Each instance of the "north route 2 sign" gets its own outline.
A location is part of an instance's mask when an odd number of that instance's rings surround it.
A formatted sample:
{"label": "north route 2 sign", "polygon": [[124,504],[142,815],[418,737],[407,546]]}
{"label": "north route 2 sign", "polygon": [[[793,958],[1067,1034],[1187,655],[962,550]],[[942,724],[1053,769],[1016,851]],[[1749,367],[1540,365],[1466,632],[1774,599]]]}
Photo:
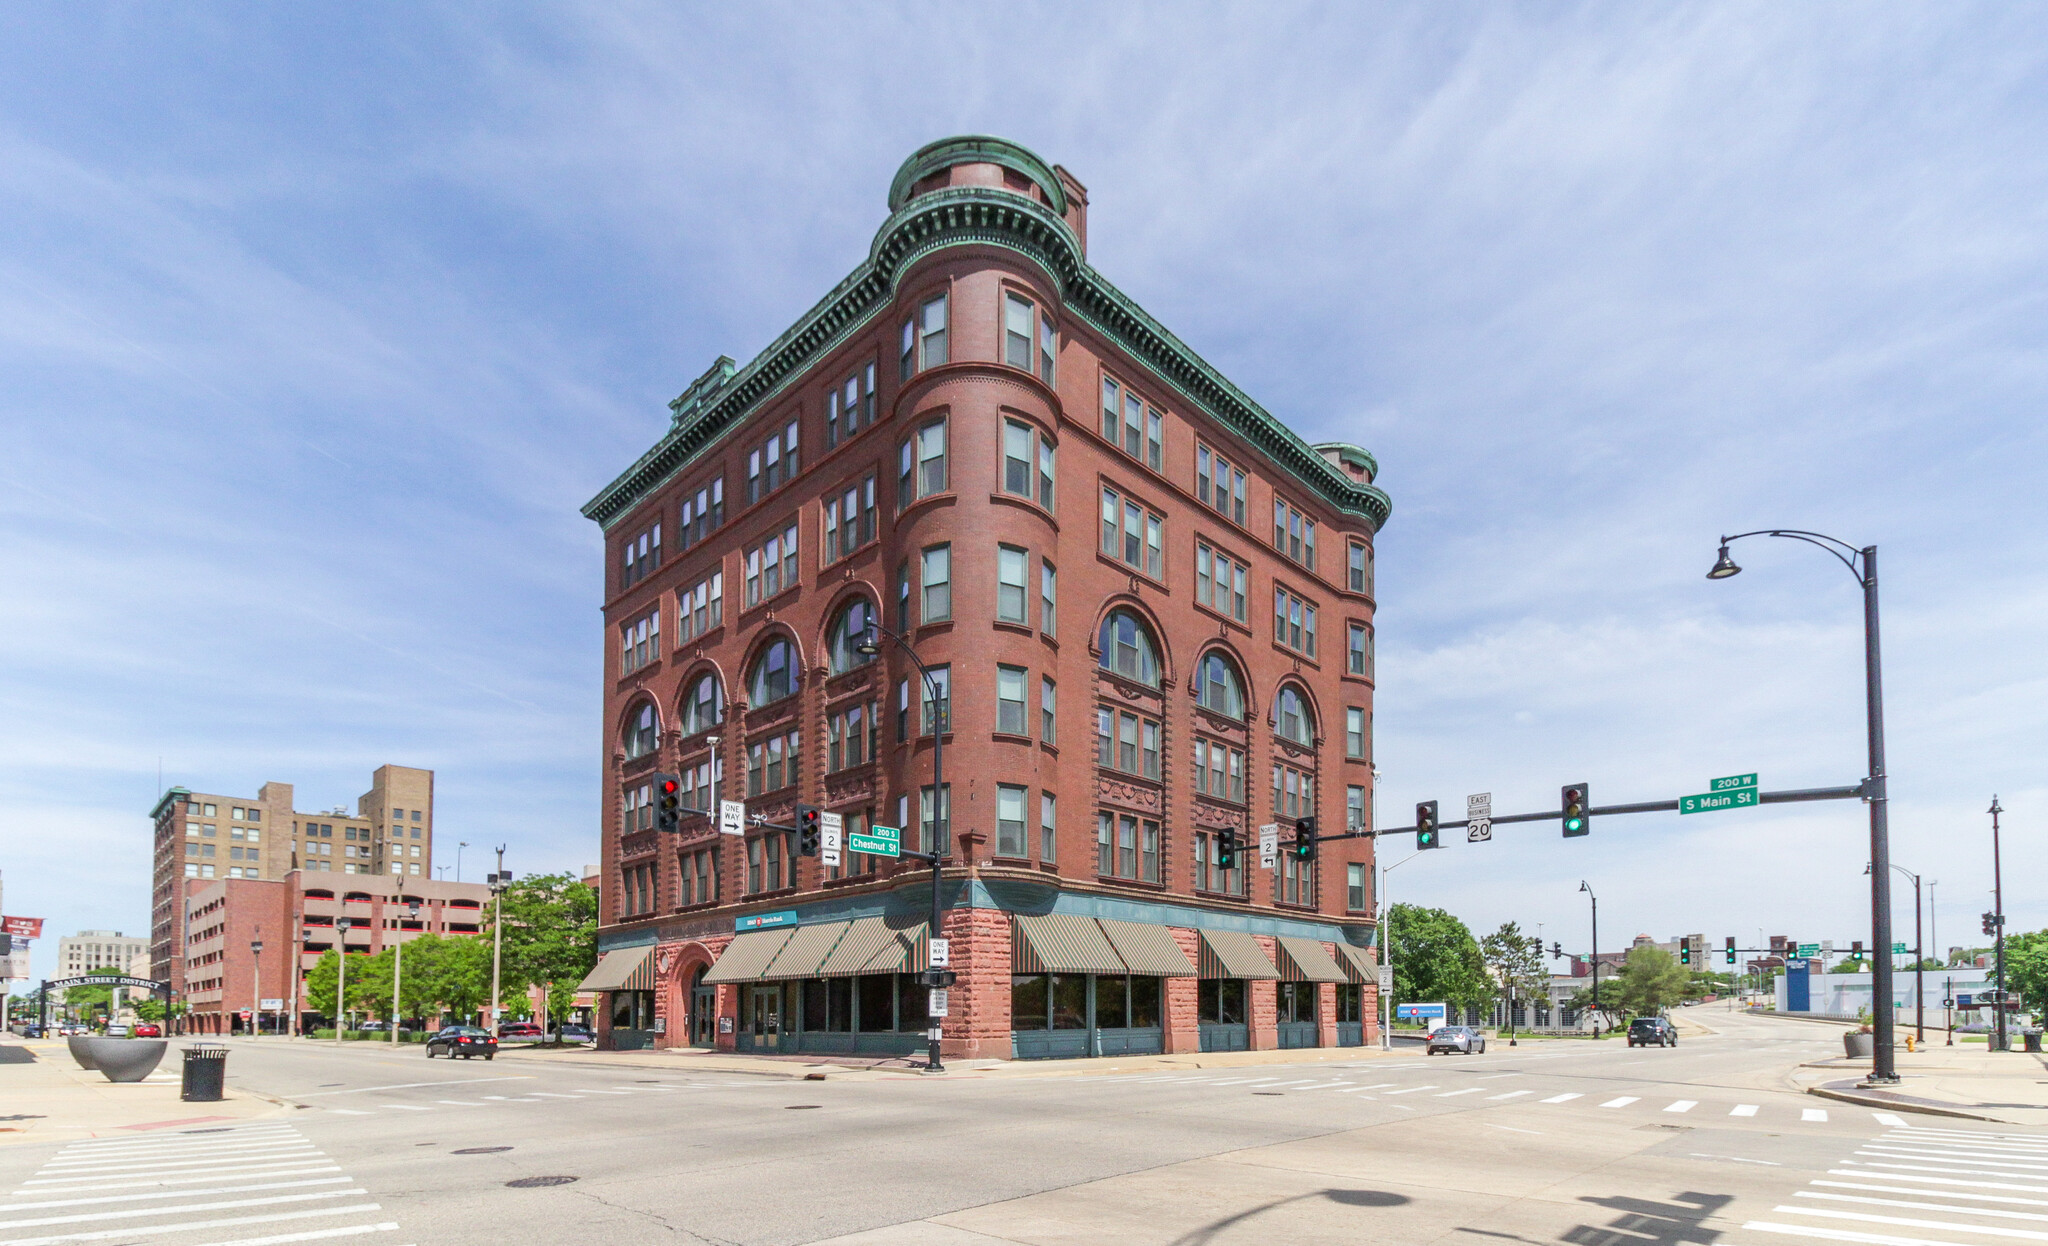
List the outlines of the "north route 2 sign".
{"label": "north route 2 sign", "polygon": [[821,810],[819,817],[820,831],[820,862],[824,867],[840,866],[843,840],[843,814]]}
{"label": "north route 2 sign", "polygon": [[1259,826],[1259,853],[1261,868],[1271,871],[1277,863],[1279,827],[1277,823],[1267,823]]}

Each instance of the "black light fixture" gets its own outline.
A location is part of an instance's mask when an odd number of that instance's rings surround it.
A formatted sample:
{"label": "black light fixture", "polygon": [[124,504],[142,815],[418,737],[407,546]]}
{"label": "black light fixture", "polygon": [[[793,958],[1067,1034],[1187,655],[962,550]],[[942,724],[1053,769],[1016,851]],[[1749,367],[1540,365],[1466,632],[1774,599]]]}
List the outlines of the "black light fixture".
{"label": "black light fixture", "polygon": [[1728,546],[1725,542],[1720,545],[1717,561],[1707,574],[1707,578],[1716,580],[1732,577],[1742,570],[1730,557]]}
{"label": "black light fixture", "polygon": [[866,656],[875,656],[879,651],[879,640],[875,627],[871,624],[863,630],[855,647],[858,652]]}

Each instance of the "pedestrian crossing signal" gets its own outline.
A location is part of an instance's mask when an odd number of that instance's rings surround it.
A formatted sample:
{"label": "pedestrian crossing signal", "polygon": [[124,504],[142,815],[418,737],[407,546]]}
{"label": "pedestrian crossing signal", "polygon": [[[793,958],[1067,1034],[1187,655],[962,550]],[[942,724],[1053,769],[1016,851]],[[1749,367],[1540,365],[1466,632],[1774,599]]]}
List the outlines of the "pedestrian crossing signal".
{"label": "pedestrian crossing signal", "polygon": [[1438,801],[1417,802],[1416,809],[1416,846],[1418,850],[1436,849],[1441,846],[1438,821]]}

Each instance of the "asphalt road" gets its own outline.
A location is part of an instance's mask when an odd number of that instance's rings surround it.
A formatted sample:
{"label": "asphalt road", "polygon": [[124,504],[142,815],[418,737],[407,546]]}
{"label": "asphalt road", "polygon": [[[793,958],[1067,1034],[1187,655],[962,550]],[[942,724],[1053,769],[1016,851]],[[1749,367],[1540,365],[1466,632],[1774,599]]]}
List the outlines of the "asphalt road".
{"label": "asphalt road", "polygon": [[444,1246],[574,1243],[842,1243],[955,1246],[1011,1242],[1140,1244],[1518,1242],[1613,1246],[1629,1243],[2048,1243],[2048,1133],[1934,1117],[1882,1114],[1781,1089],[1789,1066],[1840,1050],[1834,1029],[1700,1011],[1721,1034],[1684,1037],[1675,1050],[1563,1041],[1492,1046],[1485,1056],[1364,1058],[1354,1062],[1132,1074],[1105,1060],[1044,1076],[834,1078],[820,1083],[740,1075],[697,1076],[522,1061],[427,1062],[418,1052],[244,1041],[230,1055],[231,1082],[301,1103],[288,1117],[222,1129],[0,1150],[0,1246],[84,1241],[189,1246],[339,1240]]}

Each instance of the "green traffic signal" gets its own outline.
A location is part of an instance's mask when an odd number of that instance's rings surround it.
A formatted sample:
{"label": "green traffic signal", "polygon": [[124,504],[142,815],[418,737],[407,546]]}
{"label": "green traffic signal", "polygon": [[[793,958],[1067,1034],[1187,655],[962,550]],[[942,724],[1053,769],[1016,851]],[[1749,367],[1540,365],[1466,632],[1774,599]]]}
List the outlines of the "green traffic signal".
{"label": "green traffic signal", "polygon": [[1433,849],[1440,847],[1438,819],[1438,801],[1417,802],[1416,809],[1416,845],[1418,850]]}
{"label": "green traffic signal", "polygon": [[1588,784],[1566,784],[1561,790],[1561,813],[1564,837],[1581,837],[1589,834],[1589,821],[1590,797]]}

